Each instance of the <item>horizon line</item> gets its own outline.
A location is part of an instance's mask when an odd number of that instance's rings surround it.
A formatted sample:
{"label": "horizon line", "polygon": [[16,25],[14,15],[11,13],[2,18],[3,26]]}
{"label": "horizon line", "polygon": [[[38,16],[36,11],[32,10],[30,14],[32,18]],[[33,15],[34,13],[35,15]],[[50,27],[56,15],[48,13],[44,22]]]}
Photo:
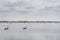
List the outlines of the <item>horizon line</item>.
{"label": "horizon line", "polygon": [[60,23],[60,21],[0,21],[0,23]]}

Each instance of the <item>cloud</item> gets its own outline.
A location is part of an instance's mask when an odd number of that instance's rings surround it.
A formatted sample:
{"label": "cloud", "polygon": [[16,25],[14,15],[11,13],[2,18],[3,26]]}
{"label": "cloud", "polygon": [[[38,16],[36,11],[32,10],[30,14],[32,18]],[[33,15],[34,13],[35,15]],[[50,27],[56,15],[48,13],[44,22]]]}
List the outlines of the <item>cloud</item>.
{"label": "cloud", "polygon": [[[59,16],[60,16],[59,12],[60,13],[60,0],[16,0],[14,1],[14,0],[0,0],[0,13],[1,14],[0,17],[1,19],[4,19],[4,20],[60,20],[60,17]],[[7,16],[6,15],[7,15]],[[15,16],[14,16],[15,15]],[[5,16],[6,16],[6,17]],[[4,18],[5,17],[5,18]]]}
{"label": "cloud", "polygon": [[[12,9],[13,12],[17,10],[18,7],[20,10],[25,9],[23,10],[27,9],[31,9],[32,8],[30,2],[29,4],[26,0],[26,2],[22,0],[21,1],[17,1],[13,3],[8,1],[4,2],[1,3],[0,8],[0,12],[2,12],[3,11],[4,13],[4,10],[8,12],[9,9],[10,13]],[[18,11],[19,11],[19,10],[18,9]]]}

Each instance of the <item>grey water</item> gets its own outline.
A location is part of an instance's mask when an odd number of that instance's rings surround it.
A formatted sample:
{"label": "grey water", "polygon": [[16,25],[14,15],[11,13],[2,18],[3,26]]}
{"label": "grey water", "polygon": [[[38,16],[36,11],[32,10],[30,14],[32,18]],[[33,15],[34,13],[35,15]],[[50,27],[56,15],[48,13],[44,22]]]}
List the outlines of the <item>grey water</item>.
{"label": "grey water", "polygon": [[[60,40],[60,23],[0,23],[0,40]],[[26,27],[26,28],[25,27]],[[25,29],[24,29],[25,28]]]}

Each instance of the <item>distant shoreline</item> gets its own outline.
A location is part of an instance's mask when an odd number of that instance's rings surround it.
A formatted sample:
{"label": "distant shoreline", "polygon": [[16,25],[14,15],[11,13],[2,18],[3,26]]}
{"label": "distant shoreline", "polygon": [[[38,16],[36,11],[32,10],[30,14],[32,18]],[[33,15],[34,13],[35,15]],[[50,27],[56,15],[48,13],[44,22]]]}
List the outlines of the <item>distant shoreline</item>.
{"label": "distant shoreline", "polygon": [[60,23],[60,21],[0,21],[0,23]]}

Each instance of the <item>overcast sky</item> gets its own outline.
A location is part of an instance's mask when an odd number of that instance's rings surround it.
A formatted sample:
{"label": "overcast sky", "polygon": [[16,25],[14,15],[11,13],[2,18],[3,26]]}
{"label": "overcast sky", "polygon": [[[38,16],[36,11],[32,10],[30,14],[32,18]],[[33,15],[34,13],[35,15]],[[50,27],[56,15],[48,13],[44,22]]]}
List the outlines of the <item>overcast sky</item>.
{"label": "overcast sky", "polygon": [[11,20],[9,21],[13,20],[17,20],[15,21],[20,20],[39,20],[42,21],[40,20],[45,21],[54,21],[52,20],[56,21],[60,21],[60,0],[0,0],[0,20]]}

